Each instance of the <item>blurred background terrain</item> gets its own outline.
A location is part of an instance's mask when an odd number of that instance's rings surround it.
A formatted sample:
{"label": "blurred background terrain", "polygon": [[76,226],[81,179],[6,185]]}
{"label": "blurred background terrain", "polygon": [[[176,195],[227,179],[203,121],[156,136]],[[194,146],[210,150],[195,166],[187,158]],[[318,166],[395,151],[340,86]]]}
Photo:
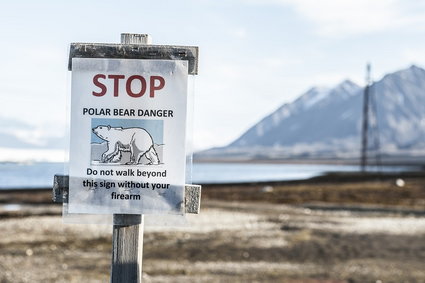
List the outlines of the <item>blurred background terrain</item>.
{"label": "blurred background terrain", "polygon": [[[193,99],[193,132],[188,135],[192,146],[186,150],[194,153],[194,164],[189,166],[187,181],[203,185],[201,214],[187,216],[189,226],[179,228],[148,226],[145,230],[143,268],[144,282],[305,282],[309,283],[398,282],[425,282],[425,173],[425,56],[425,4],[420,1],[358,0],[333,1],[287,0],[268,1],[234,0],[224,2],[208,0],[158,1],[73,1],[68,3],[48,0],[4,2],[0,11],[0,29],[2,36],[0,47],[0,231],[0,282],[108,282],[111,260],[111,226],[62,224],[62,205],[51,203],[51,185],[55,174],[67,174],[69,130],[70,73],[67,69],[70,42],[117,43],[122,32],[150,33],[154,44],[191,45],[200,47],[199,77],[189,79]],[[360,167],[364,126],[364,99],[367,86],[371,95],[366,145],[367,167]],[[365,66],[369,62],[372,67],[369,79],[365,80]]]}

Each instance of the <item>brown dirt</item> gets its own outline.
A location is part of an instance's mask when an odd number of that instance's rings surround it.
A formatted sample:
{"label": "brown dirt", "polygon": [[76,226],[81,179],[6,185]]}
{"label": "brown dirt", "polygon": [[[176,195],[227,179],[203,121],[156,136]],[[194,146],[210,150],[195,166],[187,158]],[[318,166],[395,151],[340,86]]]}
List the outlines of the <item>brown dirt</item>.
{"label": "brown dirt", "polygon": [[[374,179],[360,180],[346,178],[342,183],[334,178],[305,182],[220,186],[203,186],[201,215],[189,215],[190,226],[177,229],[154,227],[146,227],[145,231],[143,264],[144,282],[287,282],[292,283],[425,282],[425,271],[423,264],[425,260],[425,207],[424,203],[425,177],[416,176],[402,176],[406,184],[403,188],[395,186],[396,176],[378,181]],[[0,193],[0,200],[4,200],[0,212],[0,282],[108,282],[111,254],[111,227],[99,225],[78,225],[62,224],[60,205],[46,205],[50,197],[47,191],[40,193],[22,191],[11,195],[6,192]],[[8,198],[21,203],[20,210],[7,203]]]}
{"label": "brown dirt", "polygon": [[[355,173],[335,174],[331,174],[304,181],[283,182],[251,184],[217,185],[203,185],[202,198],[236,201],[253,201],[273,203],[292,204],[302,204],[315,202],[339,204],[353,205],[362,204],[398,206],[422,209],[425,207],[425,172],[414,172],[416,173],[382,174],[361,174]],[[402,187],[396,186],[396,179],[402,179],[406,184]]]}

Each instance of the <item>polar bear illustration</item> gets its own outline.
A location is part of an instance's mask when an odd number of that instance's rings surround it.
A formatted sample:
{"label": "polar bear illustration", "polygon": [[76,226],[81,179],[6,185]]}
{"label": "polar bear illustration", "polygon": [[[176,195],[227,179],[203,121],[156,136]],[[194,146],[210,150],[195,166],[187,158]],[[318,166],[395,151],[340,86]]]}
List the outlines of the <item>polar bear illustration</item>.
{"label": "polar bear illustration", "polygon": [[117,127],[112,127],[109,125],[100,125],[92,129],[93,133],[107,142],[108,149],[102,154],[101,161],[104,163],[111,163],[121,161],[122,151],[130,152],[130,160],[127,164],[134,165],[139,164],[140,159],[144,156],[149,160],[149,164],[158,165],[160,162],[158,155],[154,147],[154,143],[152,137],[145,129],[136,127],[127,128]]}

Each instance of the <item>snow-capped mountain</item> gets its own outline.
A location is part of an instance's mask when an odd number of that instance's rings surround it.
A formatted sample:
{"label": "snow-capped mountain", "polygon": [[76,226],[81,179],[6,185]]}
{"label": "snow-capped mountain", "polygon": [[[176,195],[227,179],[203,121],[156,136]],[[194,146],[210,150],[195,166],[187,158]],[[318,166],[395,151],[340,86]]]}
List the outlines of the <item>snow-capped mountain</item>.
{"label": "snow-capped mountain", "polygon": [[[332,118],[336,116],[348,118],[352,117],[347,108],[343,106],[344,102],[354,97],[354,95],[362,89],[350,81],[345,81],[333,89],[315,88],[311,89],[292,103],[284,105],[258,123],[230,145],[230,147],[261,146],[268,146],[275,147],[292,145],[298,143],[307,143],[319,140],[326,141],[348,135],[355,134],[355,128],[345,125],[340,125]],[[354,119],[348,119],[351,124]],[[321,125],[326,122],[326,127]]]}
{"label": "snow-capped mountain", "polygon": [[[350,81],[346,80],[333,88],[312,88],[291,103],[285,104],[253,126],[237,139],[226,147],[213,149],[203,152],[198,156],[211,157],[223,155],[230,156],[234,155],[256,158],[324,157],[354,157],[359,155],[361,138],[363,95],[363,88]],[[376,140],[372,135],[379,135],[381,152],[387,154],[425,154],[425,70],[416,66],[387,75],[372,85],[370,89],[375,99],[369,107],[378,115],[370,117],[370,128],[375,130],[369,134],[369,147],[372,148]]]}
{"label": "snow-capped mountain", "polygon": [[383,145],[393,148],[395,150],[412,150],[425,148],[425,70],[415,66],[413,66],[408,69],[387,75],[381,80],[374,84],[372,90],[376,92],[378,111],[378,122],[382,138]]}

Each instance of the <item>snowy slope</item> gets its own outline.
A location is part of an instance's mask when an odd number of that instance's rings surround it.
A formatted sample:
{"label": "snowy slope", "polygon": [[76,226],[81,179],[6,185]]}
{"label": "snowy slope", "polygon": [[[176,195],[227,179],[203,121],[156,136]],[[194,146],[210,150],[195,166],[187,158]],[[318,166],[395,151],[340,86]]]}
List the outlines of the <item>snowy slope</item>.
{"label": "snowy slope", "polygon": [[[234,154],[265,158],[304,156],[319,156],[354,157],[359,155],[361,136],[363,89],[351,81],[347,80],[332,88],[312,88],[293,102],[282,106],[256,124],[228,146],[209,150],[200,154],[214,156]],[[371,91],[375,95],[376,107],[377,120],[371,117],[371,127],[378,126],[382,152],[390,154],[408,154],[425,153],[425,70],[416,66],[410,68],[389,74],[371,86]],[[373,148],[374,138],[370,136],[370,147]]]}
{"label": "snowy slope", "polygon": [[[258,145],[263,146],[286,146],[298,143],[309,143],[317,140],[324,141],[349,135],[354,135],[356,132],[356,127],[350,126],[356,121],[352,118],[358,113],[357,109],[347,109],[345,102],[355,97],[357,93],[361,91],[360,87],[349,81],[345,81],[333,89],[312,88],[291,104],[286,104],[281,107],[254,126],[229,146],[232,147],[241,147]],[[346,121],[351,125],[339,123],[333,119],[336,116],[344,116]]]}
{"label": "snowy slope", "polygon": [[386,76],[381,80],[373,85],[372,91],[376,92],[378,108],[378,120],[383,144],[387,147],[391,147],[395,149],[412,149],[425,147],[425,70],[413,65],[409,69],[397,72]]}

